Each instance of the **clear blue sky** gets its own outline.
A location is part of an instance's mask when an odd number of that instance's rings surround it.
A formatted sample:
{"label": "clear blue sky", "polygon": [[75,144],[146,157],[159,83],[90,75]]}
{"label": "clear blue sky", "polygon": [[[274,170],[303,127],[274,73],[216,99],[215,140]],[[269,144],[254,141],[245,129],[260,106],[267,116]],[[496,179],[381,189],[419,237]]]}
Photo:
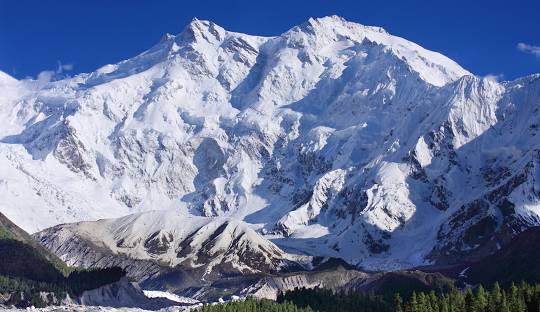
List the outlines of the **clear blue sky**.
{"label": "clear blue sky", "polygon": [[[105,64],[114,63],[133,56],[149,48],[158,41],[165,32],[178,33],[194,17],[211,20],[229,30],[260,35],[277,35],[310,18],[336,14],[358,23],[381,26],[391,33],[404,37],[425,47],[445,54],[477,75],[503,75],[506,80],[540,71],[540,0],[488,1],[465,0],[442,1],[407,1],[286,0],[264,1],[260,0],[216,1],[195,0],[187,1],[150,0],[146,1],[132,0],[0,0],[0,69],[18,78],[37,75],[40,71],[56,69],[58,63],[74,65],[69,74],[91,71]],[[524,43],[522,49],[518,49],[518,43]]]}

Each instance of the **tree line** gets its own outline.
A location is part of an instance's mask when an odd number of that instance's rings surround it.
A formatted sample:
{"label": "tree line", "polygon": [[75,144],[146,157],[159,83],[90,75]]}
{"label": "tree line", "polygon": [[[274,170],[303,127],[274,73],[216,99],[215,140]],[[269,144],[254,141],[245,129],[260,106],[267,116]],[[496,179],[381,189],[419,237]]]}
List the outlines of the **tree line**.
{"label": "tree line", "polygon": [[395,312],[456,312],[460,311],[471,312],[540,312],[540,284],[533,285],[523,282],[518,286],[512,283],[508,290],[501,289],[497,282],[490,291],[484,289],[481,285],[473,291],[470,287],[464,292],[454,290],[449,293],[434,294],[436,292],[424,293],[414,293],[405,304],[397,294],[394,299]]}
{"label": "tree line", "polygon": [[489,291],[480,285],[474,290],[468,288],[464,291],[453,288],[449,291],[412,292],[408,298],[403,298],[401,294],[397,293],[392,296],[370,293],[366,294],[361,292],[347,293],[335,293],[329,290],[321,289],[299,289],[279,294],[276,302],[290,302],[301,308],[307,307],[320,312],[540,312],[540,284],[530,284],[523,282],[518,285],[513,284],[507,289],[502,289],[497,282]]}
{"label": "tree line", "polygon": [[207,304],[195,310],[197,312],[316,312],[310,307],[301,308],[290,302],[285,302],[277,303],[270,300],[264,299],[259,300],[251,298],[248,298],[243,301],[236,301],[220,304]]}
{"label": "tree line", "polygon": [[[84,291],[94,289],[104,285],[110,284],[118,281],[125,276],[125,271],[117,267],[111,268],[97,269],[78,269],[70,273],[68,277],[61,279],[44,280],[38,281],[20,277],[0,275],[0,294],[10,294],[10,297],[5,304],[21,307],[31,306],[42,307],[55,303],[66,297],[68,293],[71,297],[79,297]],[[49,300],[45,300],[42,295],[43,292],[53,297]]]}

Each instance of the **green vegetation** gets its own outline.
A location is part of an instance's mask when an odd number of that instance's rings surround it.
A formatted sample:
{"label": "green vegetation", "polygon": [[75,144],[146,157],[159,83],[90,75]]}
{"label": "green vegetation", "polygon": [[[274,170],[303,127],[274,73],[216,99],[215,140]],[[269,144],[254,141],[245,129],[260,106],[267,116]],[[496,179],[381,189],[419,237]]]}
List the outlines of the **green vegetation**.
{"label": "green vegetation", "polygon": [[533,285],[523,282],[518,286],[513,284],[507,289],[502,289],[497,283],[488,291],[481,286],[477,287],[474,291],[469,288],[465,291],[455,289],[425,292],[413,292],[406,300],[398,293],[392,295],[388,294],[365,294],[361,292],[356,292],[348,294],[338,293],[323,289],[299,289],[279,294],[277,303],[267,300],[246,299],[248,300],[215,305],[206,305],[196,310],[198,312],[306,312],[310,311],[319,312],[444,312],[540,312],[540,284]]}
{"label": "green vegetation", "polygon": [[14,237],[5,229],[0,226],[0,239],[14,239]]}
{"label": "green vegetation", "polygon": [[49,283],[57,283],[64,279],[63,273],[58,270],[54,264],[49,261],[35,249],[31,246],[18,240],[6,239],[0,239],[0,253],[2,256],[2,261],[0,261],[0,275],[9,277],[25,279]]}
{"label": "green vegetation", "polygon": [[23,292],[29,290],[40,292],[51,292],[61,294],[65,294],[66,290],[64,286],[47,283],[21,279],[5,277],[6,276],[0,276],[0,293],[9,293],[18,291]]}
{"label": "green vegetation", "polygon": [[0,294],[8,294],[9,298],[5,304],[21,307],[30,306],[42,307],[52,303],[58,303],[69,294],[74,297],[81,295],[84,291],[97,288],[120,280],[126,273],[119,268],[84,270],[69,267],[60,259],[42,246],[29,235],[6,218],[0,213]]}
{"label": "green vegetation", "polygon": [[293,304],[289,302],[276,303],[272,301],[268,300],[258,300],[249,298],[244,301],[239,301],[231,302],[223,304],[211,305],[205,305],[202,307],[195,310],[197,312],[313,312],[314,310],[309,307],[304,308],[300,308]]}
{"label": "green vegetation", "polygon": [[[54,303],[58,303],[68,294],[73,297],[81,295],[84,291],[94,289],[120,280],[126,274],[121,268],[108,268],[106,269],[82,270],[73,271],[67,278],[55,279],[48,281],[38,281],[25,278],[10,276],[4,276],[0,275],[0,294],[11,294],[10,300],[5,304],[21,307],[33,306],[38,307],[43,307]],[[43,293],[47,295],[43,298]]]}
{"label": "green vegetation", "polygon": [[449,291],[435,292],[414,292],[405,301],[398,292],[392,296],[387,295],[365,294],[359,292],[350,294],[336,294],[330,291],[321,289],[300,289],[279,295],[278,302],[291,302],[301,308],[309,307],[316,311],[323,312],[360,312],[364,311],[377,312],[540,312],[540,284],[533,285],[523,282],[518,286],[513,284],[507,289],[502,289],[497,282],[489,292],[481,286],[477,287],[474,291],[469,288],[465,291],[460,291],[454,288]]}
{"label": "green vegetation", "polygon": [[540,284],[532,285],[524,282],[517,286],[513,284],[506,290],[502,289],[497,283],[490,291],[486,291],[481,285],[474,292],[470,289],[464,292],[455,290],[449,293],[445,293],[437,295],[434,292],[414,294],[407,303],[401,306],[397,305],[396,310],[416,312],[433,311],[441,311],[493,312],[536,312],[540,311]]}
{"label": "green vegetation", "polygon": [[[7,241],[17,241],[30,247],[33,251],[34,255],[30,255],[32,259],[40,258],[44,261],[48,262],[54,266],[56,270],[65,276],[69,275],[73,269],[68,267],[61,259],[44,247],[31,237],[31,236],[8,219],[0,212],[0,244],[1,244]],[[4,258],[10,255],[2,254]]]}
{"label": "green vegetation", "polygon": [[385,296],[372,293],[366,294],[362,292],[355,292],[350,294],[340,293],[335,293],[330,290],[324,289],[299,289],[278,295],[277,302],[291,302],[300,307],[308,307],[312,308],[316,311],[325,312],[335,311],[344,312],[352,311],[357,312],[369,311],[378,312],[394,311],[392,296]]}
{"label": "green vegetation", "polygon": [[[37,307],[43,307],[49,304],[56,304],[66,297],[67,291],[64,285],[60,285],[47,283],[21,279],[11,278],[3,276],[0,276],[0,293],[5,294],[11,294],[9,300],[5,303],[9,305],[14,305],[20,307],[34,306]],[[42,293],[47,293],[43,298]]]}

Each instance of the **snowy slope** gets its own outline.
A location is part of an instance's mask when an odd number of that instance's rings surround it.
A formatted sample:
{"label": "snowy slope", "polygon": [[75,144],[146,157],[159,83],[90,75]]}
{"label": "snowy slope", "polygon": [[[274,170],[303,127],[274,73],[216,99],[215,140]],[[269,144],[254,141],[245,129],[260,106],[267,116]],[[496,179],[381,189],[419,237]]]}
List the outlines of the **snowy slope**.
{"label": "snowy slope", "polygon": [[[246,246],[253,244],[274,250],[271,254],[288,259],[286,253],[340,257],[353,264],[374,269],[393,269],[434,262],[451,262],[464,257],[486,254],[524,228],[539,223],[538,146],[537,138],[540,80],[538,75],[503,83],[475,77],[448,58],[390,34],[380,28],[360,25],[334,16],[310,20],[276,37],[257,37],[227,31],[211,22],[194,20],[179,35],[166,35],[155,47],[133,58],[64,80],[47,83],[0,78],[0,137],[0,184],[0,211],[31,232],[61,223],[128,216],[114,220],[64,226],[69,231],[114,250],[119,242],[131,241],[134,247],[120,251],[137,259],[150,258],[175,265],[182,261],[193,261],[213,250],[203,248],[203,242],[223,224],[230,235],[214,243],[227,245],[242,232]],[[142,242],[158,231],[157,247],[169,240],[188,241],[194,251],[184,258],[173,255],[172,249],[157,255],[145,249]],[[200,233],[201,240],[187,238],[188,233]],[[271,263],[274,256],[267,255],[264,262]],[[167,212],[143,214],[153,209]]]}

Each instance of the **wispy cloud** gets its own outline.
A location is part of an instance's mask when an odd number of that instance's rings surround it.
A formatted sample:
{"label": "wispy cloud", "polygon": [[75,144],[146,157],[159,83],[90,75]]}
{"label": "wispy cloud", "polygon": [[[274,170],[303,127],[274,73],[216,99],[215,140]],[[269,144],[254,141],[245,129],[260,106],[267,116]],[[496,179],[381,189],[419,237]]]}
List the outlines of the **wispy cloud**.
{"label": "wispy cloud", "polygon": [[497,82],[502,81],[504,79],[504,75],[502,74],[488,74],[483,77],[486,79],[491,80]]}
{"label": "wispy cloud", "polygon": [[64,72],[73,70],[73,64],[63,64],[59,62],[58,61],[58,66],[57,71]]}
{"label": "wispy cloud", "polygon": [[58,60],[56,69],[52,70],[46,70],[42,71],[37,75],[36,80],[40,82],[44,83],[64,78],[69,77],[68,72],[72,70],[73,70],[73,64],[64,64]]}
{"label": "wispy cloud", "polygon": [[42,72],[38,73],[36,80],[43,83],[49,82],[55,80],[55,71],[47,70],[43,71],[40,71]]}
{"label": "wispy cloud", "polygon": [[532,54],[536,56],[536,57],[540,57],[540,46],[537,46],[524,43],[518,43],[517,45],[517,49],[523,52]]}

